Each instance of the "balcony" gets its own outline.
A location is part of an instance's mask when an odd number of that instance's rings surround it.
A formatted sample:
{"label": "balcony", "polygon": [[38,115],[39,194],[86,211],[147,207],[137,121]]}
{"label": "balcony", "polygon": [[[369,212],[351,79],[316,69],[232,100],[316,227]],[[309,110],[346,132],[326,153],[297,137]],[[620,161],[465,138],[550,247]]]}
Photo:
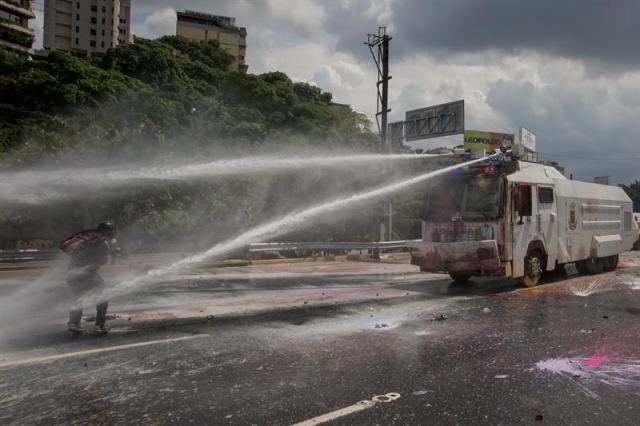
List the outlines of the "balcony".
{"label": "balcony", "polygon": [[30,8],[30,2],[25,1],[11,0],[0,0],[0,8],[7,11],[24,17],[28,19],[35,19],[36,16]]}
{"label": "balcony", "polygon": [[28,47],[8,41],[1,39],[0,40],[0,47],[1,47],[7,50],[24,54],[29,55],[34,55],[35,51],[30,47]]}
{"label": "balcony", "polygon": [[0,39],[10,43],[19,45],[31,49],[34,39],[34,32],[28,28],[23,27],[6,21],[0,21]]}

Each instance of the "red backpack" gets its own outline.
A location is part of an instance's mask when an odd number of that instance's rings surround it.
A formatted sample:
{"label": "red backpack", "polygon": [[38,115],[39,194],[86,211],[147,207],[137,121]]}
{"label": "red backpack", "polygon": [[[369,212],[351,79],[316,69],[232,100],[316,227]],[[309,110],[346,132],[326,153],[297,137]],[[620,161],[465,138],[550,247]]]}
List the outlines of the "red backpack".
{"label": "red backpack", "polygon": [[80,249],[83,244],[96,238],[95,233],[91,231],[81,231],[71,236],[62,242],[59,247],[62,251],[69,255],[73,255]]}

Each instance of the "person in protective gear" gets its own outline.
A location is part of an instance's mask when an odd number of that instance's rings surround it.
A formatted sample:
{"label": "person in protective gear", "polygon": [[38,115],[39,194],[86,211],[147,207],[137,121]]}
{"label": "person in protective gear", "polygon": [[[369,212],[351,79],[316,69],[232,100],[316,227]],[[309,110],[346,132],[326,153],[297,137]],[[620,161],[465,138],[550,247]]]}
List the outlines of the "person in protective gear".
{"label": "person in protective gear", "polygon": [[[67,282],[76,300],[69,313],[68,330],[75,333],[80,333],[84,331],[81,322],[83,310],[79,298],[88,293],[99,293],[105,284],[98,272],[101,266],[107,263],[109,259],[113,255],[116,229],[113,223],[109,222],[100,223],[95,229],[80,231],[65,240],[59,247],[70,257],[68,269]],[[107,300],[99,300],[96,305],[96,316],[93,334],[100,335],[108,333],[106,326],[106,319],[108,304]]]}

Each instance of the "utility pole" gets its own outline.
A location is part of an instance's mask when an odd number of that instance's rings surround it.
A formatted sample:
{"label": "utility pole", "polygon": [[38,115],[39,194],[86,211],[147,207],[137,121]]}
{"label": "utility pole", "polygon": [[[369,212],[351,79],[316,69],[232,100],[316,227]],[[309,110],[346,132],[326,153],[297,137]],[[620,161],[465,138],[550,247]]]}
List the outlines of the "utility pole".
{"label": "utility pole", "polygon": [[[386,27],[378,27],[378,34],[368,34],[366,44],[369,48],[375,64],[377,68],[377,85],[376,122],[381,140],[381,151],[385,150],[390,153],[392,152],[392,144],[388,137],[388,114],[391,110],[388,107],[388,83],[391,78],[389,74],[389,43],[391,38],[386,32]],[[392,240],[392,223],[393,207],[391,202],[388,202],[388,240]],[[381,222],[380,227],[381,240],[385,239],[384,224]]]}
{"label": "utility pole", "polygon": [[376,122],[381,138],[381,143],[382,147],[387,147],[389,151],[392,149],[387,136],[388,131],[387,118],[388,114],[391,110],[388,107],[388,81],[392,78],[389,74],[389,43],[392,38],[386,32],[386,27],[378,27],[378,34],[369,34],[365,43],[369,48],[376,66],[378,75],[377,86],[377,99]]}

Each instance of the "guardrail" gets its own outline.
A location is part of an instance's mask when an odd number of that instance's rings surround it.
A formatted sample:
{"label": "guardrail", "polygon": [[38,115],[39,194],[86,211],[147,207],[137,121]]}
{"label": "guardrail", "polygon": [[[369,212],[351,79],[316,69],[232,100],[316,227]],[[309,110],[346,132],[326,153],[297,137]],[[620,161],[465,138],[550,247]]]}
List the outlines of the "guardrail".
{"label": "guardrail", "polygon": [[51,260],[57,258],[60,254],[60,250],[44,250],[29,249],[25,250],[0,250],[0,263],[13,263],[37,261]]}
{"label": "guardrail", "polygon": [[258,256],[256,255],[266,253],[292,254],[296,257],[312,257],[322,252],[325,254],[337,254],[355,250],[366,251],[375,257],[383,250],[402,249],[407,248],[406,241],[390,241],[388,242],[292,242],[270,243],[253,243],[249,245],[248,253],[250,260]]}
{"label": "guardrail", "polygon": [[[248,245],[248,258],[253,259],[260,256],[260,254],[277,253],[291,257],[312,257],[317,255],[338,254],[346,254],[346,252],[359,250],[376,257],[384,250],[407,249],[407,241],[390,241],[388,242],[290,242],[268,243],[253,243]],[[13,263],[51,260],[57,258],[62,253],[58,250],[44,250],[28,249],[26,250],[0,250],[0,263]]]}

